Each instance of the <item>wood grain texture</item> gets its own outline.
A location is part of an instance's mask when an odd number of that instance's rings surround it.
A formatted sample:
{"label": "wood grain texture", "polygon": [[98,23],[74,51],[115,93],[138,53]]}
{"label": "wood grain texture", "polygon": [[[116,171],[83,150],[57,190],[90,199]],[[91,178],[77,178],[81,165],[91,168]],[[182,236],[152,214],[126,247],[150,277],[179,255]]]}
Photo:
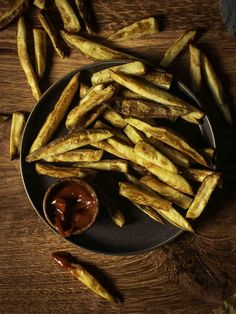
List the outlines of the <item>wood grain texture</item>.
{"label": "wood grain texture", "polygon": [[[228,128],[215,111],[212,121],[217,140],[218,150],[218,164],[224,175],[225,186],[222,191],[215,194],[208,211],[197,224],[196,229],[201,236],[185,234],[173,243],[162,248],[149,252],[132,256],[118,257],[95,254],[73,246],[57,236],[43,223],[31,207],[23,188],[18,161],[9,162],[9,147],[10,121],[0,124],[0,218],[1,225],[0,240],[0,313],[134,313],[144,313],[173,314],[187,313],[196,314],[211,313],[213,309],[221,305],[223,300],[236,291],[236,175],[236,147],[235,132]],[[183,31],[193,28],[202,28],[199,45],[209,56],[222,80],[232,112],[235,112],[236,94],[236,40],[227,31],[221,20],[218,10],[218,0],[210,1],[204,0],[194,1],[190,0],[154,1],[122,0],[118,1],[99,0],[91,1],[99,28],[99,40],[109,35],[118,28],[139,19],[153,15],[159,16],[163,21],[163,32],[149,37],[120,44],[119,47],[125,51],[135,53],[156,64],[160,61],[164,52],[169,46]],[[0,113],[11,113],[17,110],[30,112],[35,103],[18,60],[16,50],[16,24],[14,23],[0,33]],[[123,298],[123,304],[113,305],[93,295],[87,288],[75,281],[66,273],[57,267],[52,261],[51,253],[56,250],[67,250],[88,266],[98,278],[105,276],[107,285],[114,291],[119,291]],[[50,49],[49,63],[50,69],[43,85],[44,90],[51,84],[75,68],[92,62],[73,49],[69,58],[61,59]],[[170,69],[182,80],[188,84],[189,79],[188,68],[188,53],[184,52],[173,64]],[[8,1],[0,0],[0,15],[8,5]],[[209,107],[212,103],[208,96],[202,99]],[[32,15],[32,21],[37,22]]]}

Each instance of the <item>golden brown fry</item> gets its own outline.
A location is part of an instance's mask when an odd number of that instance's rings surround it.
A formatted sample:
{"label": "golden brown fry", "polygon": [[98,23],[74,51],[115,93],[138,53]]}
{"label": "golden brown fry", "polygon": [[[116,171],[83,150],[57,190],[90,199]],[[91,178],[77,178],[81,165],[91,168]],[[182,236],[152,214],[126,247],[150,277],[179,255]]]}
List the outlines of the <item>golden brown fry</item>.
{"label": "golden brown fry", "polygon": [[128,163],[126,160],[114,159],[104,159],[104,160],[93,162],[77,163],[72,166],[74,166],[80,168],[86,168],[104,171],[108,171],[128,173]]}
{"label": "golden brown fry", "polygon": [[220,175],[215,173],[210,175],[205,178],[200,187],[190,207],[187,212],[186,217],[188,218],[195,219],[199,217],[204,209],[212,193],[216,187],[220,178]]}
{"label": "golden brown fry", "polygon": [[[220,173],[212,170],[200,169],[189,168],[187,169],[182,169],[183,176],[190,180],[198,182],[203,182],[206,177],[210,175],[216,174],[216,175],[220,176]],[[218,182],[218,186],[222,186],[222,183],[220,179]]]}
{"label": "golden brown fry", "polygon": [[171,147],[163,143],[157,139],[151,136],[150,138],[149,136],[149,142],[167,157],[175,164],[178,166],[184,167],[185,168],[189,168],[190,164],[189,158],[179,151],[174,149]]}
{"label": "golden brown fry", "polygon": [[74,177],[83,178],[89,176],[93,176],[95,175],[95,171],[94,170],[86,169],[82,169],[70,167],[65,167],[57,166],[49,164],[43,164],[37,163],[36,162],[35,167],[37,174],[44,175],[57,178],[61,178]]}
{"label": "golden brown fry", "polygon": [[215,155],[215,149],[211,147],[204,147],[206,148],[201,148],[200,150],[202,153],[207,159],[211,161],[214,157]]}
{"label": "golden brown fry", "polygon": [[25,22],[23,17],[20,17],[18,22],[17,37],[17,48],[19,60],[20,62],[27,79],[29,85],[31,89],[32,93],[36,100],[38,100],[41,96],[41,92],[38,85],[37,79],[29,58],[27,46],[27,38]]}
{"label": "golden brown fry", "polygon": [[169,73],[165,72],[154,71],[149,73],[145,75],[144,76],[145,80],[146,80],[162,89],[169,90],[171,86],[173,79],[173,75]]}
{"label": "golden brown fry", "polygon": [[103,118],[107,121],[114,126],[119,129],[123,129],[127,124],[127,123],[121,116],[118,112],[113,109],[107,109],[103,114]]}
{"label": "golden brown fry", "polygon": [[34,0],[33,3],[34,5],[40,9],[44,9],[45,8],[45,4],[46,0]]}
{"label": "golden brown fry", "polygon": [[92,33],[91,22],[88,12],[88,8],[87,10],[86,5],[89,3],[85,0],[75,0],[76,5],[78,9],[80,16],[82,19],[85,25],[87,31],[90,35]]}
{"label": "golden brown fry", "polygon": [[89,88],[90,87],[85,84],[81,82],[80,85],[80,98],[83,98],[85,96],[89,89]]}
{"label": "golden brown fry", "polygon": [[225,99],[222,85],[212,65],[206,55],[201,52],[202,69],[205,75],[205,78],[208,86],[211,92],[216,104],[223,115],[226,121],[232,126],[233,122],[231,114],[227,104],[225,101]]}
{"label": "golden brown fry", "polygon": [[54,140],[43,147],[35,151],[26,157],[26,162],[30,162],[46,158],[50,156],[59,154],[82,147],[94,142],[101,141],[110,137],[114,135],[108,130],[96,129],[87,129],[85,130],[71,132],[65,135]]}
{"label": "golden brown fry", "polygon": [[2,115],[4,114],[0,114],[0,123],[5,122],[7,119],[8,121],[9,115],[4,115],[6,114]]}
{"label": "golden brown fry", "polygon": [[45,158],[44,159],[45,161],[50,162],[93,162],[101,160],[103,155],[103,150],[82,149],[74,149],[76,150],[69,151],[61,154],[55,155]]}
{"label": "golden brown fry", "polygon": [[25,114],[21,112],[14,112],[12,116],[11,132],[10,137],[10,159],[12,160],[18,157],[20,153],[20,149],[21,141],[22,136],[26,120]]}
{"label": "golden brown fry", "polygon": [[136,58],[130,55],[114,50],[103,45],[84,38],[80,36],[74,34],[70,34],[64,31],[61,31],[61,35],[66,42],[71,46],[75,47],[76,48],[83,54],[89,58],[93,60],[105,60],[124,59],[136,59]]}
{"label": "golden brown fry", "polygon": [[142,96],[141,95],[134,92],[126,88],[122,88],[122,89],[119,94],[120,97],[121,95],[121,98],[136,99],[140,99],[147,100],[147,98]]}
{"label": "golden brown fry", "polygon": [[159,32],[159,26],[156,18],[154,17],[150,17],[148,18],[142,19],[120,29],[112,34],[108,37],[108,40],[114,41],[118,41],[134,39],[139,38]]}
{"label": "golden brown fry", "polygon": [[76,33],[80,31],[81,30],[81,26],[79,21],[77,17],[68,0],[55,0],[55,3],[58,10],[60,14],[63,21],[64,27],[65,30],[71,33]]}
{"label": "golden brown fry", "polygon": [[34,45],[35,59],[35,64],[36,74],[39,80],[41,80],[44,74],[46,67],[46,50],[47,46],[46,37],[46,33],[44,30],[35,28],[33,30]]}
{"label": "golden brown fry", "polygon": [[191,145],[186,142],[184,138],[179,135],[172,130],[168,129],[164,127],[154,127],[147,123],[137,119],[131,118],[126,118],[125,121],[140,130],[144,132],[150,133],[152,136],[163,142],[189,156],[198,163],[208,167],[207,163],[201,154],[196,151]]}
{"label": "golden brown fry", "polygon": [[185,108],[173,107],[167,107],[167,106],[155,103],[148,100],[132,99],[125,99],[123,100],[116,100],[115,103],[115,109],[122,114],[126,116],[128,116],[140,118],[163,118],[169,120],[174,121],[177,119],[190,112],[191,111]]}
{"label": "golden brown fry", "polygon": [[136,144],[140,141],[144,141],[145,139],[145,135],[138,130],[132,127],[131,125],[127,124],[125,128],[124,127],[124,132],[133,143]]}
{"label": "golden brown fry", "polygon": [[179,53],[185,49],[188,45],[190,43],[193,41],[196,35],[196,31],[192,30],[190,31],[188,31],[181,35],[182,36],[170,46],[165,53],[164,58],[161,60],[160,65],[165,68],[169,66],[178,55]]}
{"label": "golden brown fry", "polygon": [[100,84],[90,89],[84,97],[82,98],[77,106],[71,110],[67,117],[66,121],[66,125],[67,129],[73,130],[77,127],[82,123],[83,119],[87,113],[102,103],[110,100],[115,90],[114,86],[110,85],[104,89],[102,84]]}
{"label": "golden brown fry", "polygon": [[76,279],[80,281],[95,293],[103,298],[115,303],[118,303],[118,300],[111,295],[92,275],[80,265],[78,264],[72,264],[72,268],[73,267],[70,271],[71,273]]}
{"label": "golden brown fry", "polygon": [[108,104],[102,104],[97,107],[96,107],[90,112],[86,115],[84,120],[82,124],[83,124],[82,128],[86,128],[90,126],[104,113],[108,106],[106,105]]}
{"label": "golden brown fry", "polygon": [[40,148],[49,142],[49,141],[61,122],[65,115],[73,99],[78,87],[79,83],[79,79],[80,73],[76,73],[72,78],[67,85],[61,94],[52,111],[48,115],[46,120],[40,130],[38,134],[31,147],[30,152],[31,153]]}
{"label": "golden brown fry", "polygon": [[115,149],[106,141],[100,141],[92,143],[91,142],[90,146],[98,148],[103,150],[115,156],[120,158],[124,158],[125,157],[121,154]]}
{"label": "golden brown fry", "polygon": [[178,170],[176,166],[164,155],[147,142],[143,141],[139,141],[135,146],[134,151],[134,153],[146,160],[156,165],[173,172],[178,173]]}
{"label": "golden brown fry", "polygon": [[144,64],[142,62],[138,61],[133,61],[135,62],[132,62],[115,66],[96,72],[92,75],[91,81],[93,85],[98,85],[96,84],[111,82],[112,80],[110,76],[110,70],[112,70],[116,72],[126,73],[127,74],[131,74],[137,76],[145,74],[146,70],[146,68]]}
{"label": "golden brown fry", "polygon": [[119,182],[119,194],[124,197],[127,198],[133,202],[142,205],[147,205],[152,207],[155,209],[161,209],[167,211],[171,208],[171,202],[168,201],[163,199],[155,193],[150,190],[144,189],[140,187],[138,187],[133,184],[126,182]]}
{"label": "golden brown fry", "polygon": [[38,17],[41,24],[48,35],[50,39],[55,50],[60,57],[64,58],[65,53],[64,52],[62,47],[60,43],[60,41],[55,28],[53,24],[47,14],[46,14],[43,10],[38,13]]}
{"label": "golden brown fry", "polygon": [[140,179],[141,183],[145,184],[150,188],[168,200],[181,207],[185,209],[189,208],[192,201],[192,198],[182,193],[168,185],[160,181],[156,178],[150,175],[146,175]]}
{"label": "golden brown fry", "polygon": [[149,206],[137,204],[138,203],[132,203],[144,213],[152,219],[162,224],[164,223],[158,212],[156,210]]}
{"label": "golden brown fry", "polygon": [[201,78],[202,80],[201,71],[201,55],[200,50],[191,44],[189,45],[190,61],[190,80],[191,88],[194,93],[199,93],[201,88]]}
{"label": "golden brown fry", "polygon": [[11,9],[10,9],[3,14],[0,18],[0,30],[4,28],[13,21],[22,15],[27,10],[28,6],[28,0],[16,0]]}

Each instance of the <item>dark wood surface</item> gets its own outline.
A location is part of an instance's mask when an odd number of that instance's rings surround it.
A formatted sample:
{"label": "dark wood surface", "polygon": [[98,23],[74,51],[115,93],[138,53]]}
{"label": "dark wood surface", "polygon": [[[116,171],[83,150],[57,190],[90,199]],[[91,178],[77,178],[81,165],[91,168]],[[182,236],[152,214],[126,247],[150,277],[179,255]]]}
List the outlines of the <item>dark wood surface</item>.
{"label": "dark wood surface", "polygon": [[[197,232],[203,236],[195,236],[186,233],[173,243],[150,252],[124,257],[109,256],[92,253],[71,245],[52,232],[40,219],[32,208],[22,185],[18,160],[9,161],[9,148],[10,120],[0,125],[0,312],[5,313],[167,313],[211,313],[213,309],[219,307],[226,298],[236,292],[236,197],[235,134],[216,114],[212,119],[218,147],[218,167],[224,174],[225,185],[222,191],[214,194],[214,198],[210,203],[209,210],[197,224]],[[221,20],[218,9],[218,1],[199,0],[167,1],[131,1],[125,0],[117,1],[101,0],[91,1],[99,28],[99,38],[106,37],[114,30],[138,19],[154,15],[159,16],[163,22],[163,32],[146,38],[119,44],[123,50],[138,54],[154,64],[158,64],[165,50],[182,32],[190,28],[201,28],[199,45],[210,57],[220,76],[232,110],[236,102],[236,39],[229,34]],[[0,33],[0,113],[11,113],[17,110],[30,112],[35,103],[18,60],[16,49],[16,24],[14,23]],[[87,288],[72,279],[70,275],[58,268],[52,261],[51,254],[57,250],[66,250],[74,255],[82,262],[89,265],[97,276],[107,278],[106,282],[114,291],[118,290],[123,299],[123,304],[113,305],[92,294]],[[61,59],[51,52],[50,69],[44,89],[76,67],[92,62],[73,49],[69,58]],[[179,78],[188,84],[188,53],[186,52],[175,61],[171,69]],[[7,6],[9,1],[0,0],[0,14]]]}

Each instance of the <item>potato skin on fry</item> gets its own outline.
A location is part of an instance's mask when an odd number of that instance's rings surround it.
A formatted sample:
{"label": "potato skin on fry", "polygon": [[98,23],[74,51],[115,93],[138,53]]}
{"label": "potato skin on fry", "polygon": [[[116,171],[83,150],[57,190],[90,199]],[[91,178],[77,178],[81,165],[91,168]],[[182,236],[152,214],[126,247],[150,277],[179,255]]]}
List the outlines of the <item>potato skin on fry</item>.
{"label": "potato skin on fry", "polygon": [[144,79],[153,84],[154,85],[158,86],[160,88],[165,90],[169,90],[171,86],[173,79],[173,75],[169,73],[165,72],[154,71],[149,73],[148,72],[145,76],[144,74]]}
{"label": "potato skin on fry", "polygon": [[0,18],[0,30],[4,28],[9,25],[9,24],[20,16],[27,10],[28,6],[28,0],[16,0],[12,8],[5,12]]}
{"label": "potato skin on fry", "polygon": [[95,162],[91,162],[79,163],[73,164],[74,167],[83,168],[88,168],[98,170],[106,171],[110,171],[119,172],[128,173],[128,161],[124,160],[114,159],[106,159],[99,161]]}
{"label": "potato skin on fry", "polygon": [[72,33],[76,33],[80,31],[81,30],[81,26],[79,21],[69,2],[66,0],[55,0],[55,3],[58,10],[59,11],[63,21],[64,27],[65,30]]}

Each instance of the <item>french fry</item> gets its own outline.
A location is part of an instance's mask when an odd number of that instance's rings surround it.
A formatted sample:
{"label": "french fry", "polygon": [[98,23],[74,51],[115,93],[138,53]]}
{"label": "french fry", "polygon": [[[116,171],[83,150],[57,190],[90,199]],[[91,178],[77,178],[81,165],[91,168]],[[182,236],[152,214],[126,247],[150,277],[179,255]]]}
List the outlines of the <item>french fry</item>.
{"label": "french fry", "polygon": [[190,82],[192,91],[197,94],[198,93],[200,92],[201,86],[201,82],[202,78],[201,73],[201,55],[200,50],[191,44],[189,45],[190,61]]}
{"label": "french fry", "polygon": [[19,17],[23,14],[24,14],[28,7],[28,0],[16,0],[11,9],[10,9],[3,14],[0,18],[0,30],[4,28],[10,24],[13,21]]}
{"label": "french fry", "polygon": [[199,217],[204,209],[212,193],[216,187],[220,178],[220,175],[215,173],[208,176],[204,179],[190,207],[187,212],[186,217],[188,218],[195,219]]}
{"label": "french fry", "polygon": [[20,63],[25,74],[33,95],[36,100],[38,100],[41,96],[41,92],[39,88],[37,80],[36,75],[30,61],[28,53],[27,42],[27,38],[25,22],[23,17],[20,17],[18,22],[17,35],[17,50]]}
{"label": "french fry", "polygon": [[196,35],[196,31],[194,30],[190,30],[181,35],[182,36],[170,46],[165,53],[164,58],[161,60],[160,65],[165,68],[168,67],[179,54],[182,51],[187,47],[189,43],[191,43],[194,39]]}
{"label": "french fry", "polygon": [[188,157],[179,151],[174,149],[171,147],[163,143],[157,139],[151,136],[150,138],[149,136],[149,142],[161,152],[165,155],[175,164],[184,168],[189,168],[190,164],[190,161]]}
{"label": "french fry", "polygon": [[81,82],[80,85],[80,92],[79,90],[80,94],[80,98],[83,98],[85,96],[89,89],[89,88],[90,87],[85,84]]}
{"label": "french fry", "polygon": [[9,115],[4,115],[6,114],[2,115],[4,114],[0,114],[0,123],[5,122],[7,119],[8,121]]}
{"label": "french fry", "polygon": [[156,210],[149,206],[137,204],[138,203],[133,203],[135,206],[148,216],[152,219],[162,224],[164,223],[158,212]]}
{"label": "french fry", "polygon": [[222,85],[212,65],[206,55],[201,52],[202,69],[205,76],[206,82],[211,92],[216,104],[223,115],[223,116],[230,126],[231,124],[232,126],[233,122],[232,117],[230,111],[226,102],[225,103],[225,99]]}
{"label": "french fry", "polygon": [[112,80],[110,76],[110,70],[112,70],[116,72],[118,72],[135,75],[137,76],[145,74],[146,70],[146,68],[144,64],[142,62],[138,61],[134,61],[129,63],[123,64],[116,66],[111,67],[94,73],[91,78],[91,81],[93,85],[98,85],[96,84],[111,82]]}
{"label": "french fry", "polygon": [[126,127],[127,123],[121,116],[118,112],[113,109],[107,109],[103,114],[103,118],[107,121],[114,126],[119,129],[122,129]]}
{"label": "french fry", "polygon": [[65,53],[64,52],[59,39],[58,35],[54,26],[49,17],[45,12],[44,10],[43,10],[38,13],[38,18],[42,26],[48,35],[50,39],[55,50],[60,57],[64,58]]}
{"label": "french fry", "polygon": [[46,1],[47,0],[34,0],[33,3],[35,6],[42,10],[45,9]]}
{"label": "french fry", "polygon": [[96,129],[87,129],[82,131],[77,131],[71,132],[65,135],[54,140],[43,147],[37,150],[30,154],[26,158],[26,162],[30,162],[46,158],[53,155],[57,155],[62,153],[82,147],[94,142],[101,141],[110,137],[114,135],[108,130]]}
{"label": "french fry", "polygon": [[45,161],[50,162],[95,162],[101,160],[103,155],[103,150],[82,149],[74,149],[76,150],[69,151],[61,154],[55,155],[45,158],[44,159]]}
{"label": "french fry", "polygon": [[134,39],[140,38],[149,35],[160,32],[159,31],[159,26],[156,18],[154,17],[150,17],[148,18],[142,19],[120,29],[112,34],[108,37],[108,40],[113,41],[120,41]]}
{"label": "french fry", "polygon": [[34,45],[35,59],[35,64],[36,74],[39,80],[41,80],[44,74],[46,67],[46,50],[47,46],[46,39],[46,33],[44,30],[35,28],[33,30]]}
{"label": "french fry", "polygon": [[40,130],[38,134],[31,147],[30,152],[31,153],[48,143],[54,133],[57,129],[59,125],[64,117],[73,99],[79,85],[79,79],[80,73],[76,73],[72,78],[67,85],[61,94],[54,107],[47,117],[47,118]]}
{"label": "french fry", "polygon": [[136,144],[140,141],[144,141],[145,139],[145,135],[138,130],[131,126],[132,125],[127,124],[125,128],[124,127],[124,132],[131,141],[135,144]]}
{"label": "french fry", "polygon": [[154,127],[147,123],[137,119],[131,118],[126,118],[125,121],[140,130],[144,132],[150,133],[152,136],[165,143],[179,151],[186,154],[188,156],[189,156],[198,163],[207,167],[209,166],[201,154],[199,153],[189,144],[180,136],[178,135],[173,131],[164,127]]}
{"label": "french fry", "polygon": [[137,78],[132,77],[126,74],[121,73],[117,73],[111,70],[110,69],[110,74],[111,78],[119,84],[144,97],[148,99],[167,106],[171,106],[183,108],[194,111],[200,120],[204,115],[201,111],[179,98],[171,94],[164,90],[159,89],[158,87],[147,83]]}
{"label": "french fry", "polygon": [[22,136],[26,120],[25,114],[21,112],[14,112],[12,116],[12,120],[10,138],[10,159],[12,160],[18,157],[20,153],[20,149],[21,141]]}
{"label": "french fry", "polygon": [[[200,169],[189,168],[187,169],[188,168],[182,170],[182,172],[183,176],[192,181],[199,182],[201,182],[202,183],[206,177],[211,175],[215,174],[219,176],[220,176],[220,173],[212,170]],[[220,179],[218,181],[218,186],[221,187],[222,185],[222,183]]]}
{"label": "french fry", "polygon": [[125,157],[121,154],[115,149],[114,149],[112,145],[111,145],[106,141],[99,141],[97,142],[96,142],[89,144],[93,147],[101,149],[111,154],[112,155],[113,155],[120,158],[124,158]]}
{"label": "french fry", "polygon": [[143,141],[139,141],[135,146],[134,151],[134,153],[146,160],[156,165],[173,172],[178,173],[178,170],[176,166],[164,155],[147,142]]}
{"label": "french fry", "polygon": [[133,202],[142,205],[147,205],[152,207],[155,209],[161,209],[165,211],[168,211],[171,206],[171,202],[168,201],[163,199],[155,193],[150,190],[143,189],[140,187],[138,187],[133,184],[126,182],[119,182],[119,194],[124,197],[127,198]]}
{"label": "french fry", "polygon": [[85,25],[86,29],[89,34],[92,34],[92,26],[90,17],[88,13],[88,9],[87,9],[86,5],[88,5],[88,2],[84,0],[75,0],[76,5],[78,9],[80,16],[82,19]]}
{"label": "french fry", "polygon": [[129,164],[130,168],[131,168],[141,176],[143,176],[148,173],[148,170],[144,167],[136,163],[130,161],[130,166]]}
{"label": "french fry", "polygon": [[162,89],[167,90],[169,90],[171,86],[173,79],[173,75],[169,73],[165,72],[154,71],[149,73],[148,73],[142,77],[146,78],[144,79],[146,80]]}
{"label": "french fry", "polygon": [[147,98],[126,88],[122,88],[122,89],[119,94],[119,95],[121,98],[136,99],[140,99],[147,100]]}
{"label": "french fry", "polygon": [[168,185],[160,181],[156,178],[150,175],[146,175],[140,179],[140,182],[147,185],[150,188],[168,200],[181,207],[185,209],[187,209],[190,207],[192,200],[193,199]]}
{"label": "french fry", "polygon": [[76,33],[80,31],[81,30],[81,26],[79,21],[69,2],[66,0],[55,0],[55,3],[58,10],[60,14],[63,21],[64,27],[65,30],[71,33]]}
{"label": "french fry", "polygon": [[110,85],[104,89],[102,84],[98,85],[97,85],[91,89],[90,90],[81,100],[77,106],[71,110],[67,117],[66,121],[66,125],[67,129],[72,130],[79,126],[86,114],[93,109],[104,102],[108,101],[112,97],[115,90],[114,86]]}
{"label": "french fry", "polygon": [[35,167],[37,174],[42,175],[44,175],[57,178],[61,178],[74,177],[83,178],[89,176],[94,176],[96,172],[94,170],[88,169],[82,169],[70,167],[65,167],[57,166],[49,164],[43,164],[37,163],[36,162]]}
{"label": "french fry", "polygon": [[119,172],[128,173],[128,162],[124,160],[115,159],[109,160],[111,159],[104,159],[104,160],[93,162],[77,163],[72,166],[80,168],[86,168],[104,171],[108,171]]}
{"label": "french fry", "polygon": [[202,153],[208,160],[212,160],[214,158],[215,154],[215,149],[211,147],[204,147],[206,148],[201,148],[200,150]]}
{"label": "french fry", "polygon": [[90,126],[104,113],[108,106],[106,106],[108,105],[103,103],[97,107],[96,107],[87,114],[87,116],[85,116],[84,120],[82,124],[83,124],[82,128],[86,128]]}
{"label": "french fry", "polygon": [[70,34],[62,30],[61,33],[62,38],[71,46],[76,48],[83,54],[87,57],[92,59],[93,60],[105,60],[124,59],[136,59],[136,58],[130,55],[115,50],[107,47],[103,45],[84,38],[80,36],[74,34]]}
{"label": "french fry", "polygon": [[166,107],[168,106],[158,104],[147,100],[131,99],[125,99],[120,101],[118,100],[115,101],[115,109],[122,114],[126,116],[136,117],[139,118],[163,118],[169,120],[174,121],[177,119],[190,112],[191,111],[185,108],[173,107]]}

